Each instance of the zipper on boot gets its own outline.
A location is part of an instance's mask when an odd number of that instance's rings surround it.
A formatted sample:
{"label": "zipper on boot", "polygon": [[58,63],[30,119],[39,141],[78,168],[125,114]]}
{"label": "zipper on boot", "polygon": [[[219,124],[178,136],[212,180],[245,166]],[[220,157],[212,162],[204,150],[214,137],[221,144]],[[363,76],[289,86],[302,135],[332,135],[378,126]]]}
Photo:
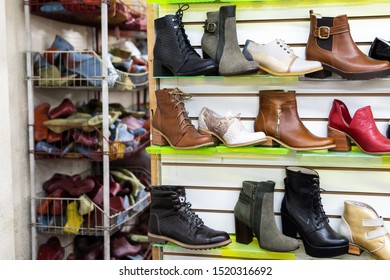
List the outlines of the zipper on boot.
{"label": "zipper on boot", "polygon": [[276,127],[276,131],[275,135],[277,139],[278,138],[280,137],[280,120],[281,112],[281,108],[278,108],[277,111],[277,120]]}

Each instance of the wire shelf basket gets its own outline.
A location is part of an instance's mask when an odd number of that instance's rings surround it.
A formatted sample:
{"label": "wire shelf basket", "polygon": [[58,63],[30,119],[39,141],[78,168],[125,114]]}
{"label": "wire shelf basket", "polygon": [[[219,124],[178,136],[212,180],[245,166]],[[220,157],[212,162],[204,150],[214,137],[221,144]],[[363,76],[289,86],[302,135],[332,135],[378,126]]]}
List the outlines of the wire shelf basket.
{"label": "wire shelf basket", "polygon": [[[102,161],[104,155],[108,155],[110,160],[116,160],[131,157],[148,146],[150,142],[150,132],[145,129],[143,134],[134,136],[130,139],[121,139],[120,137],[115,140],[108,139],[103,136],[99,127],[79,124],[77,125],[61,125],[50,124],[46,125],[32,125],[34,130],[34,135],[47,133],[44,140],[35,141],[34,150],[29,151],[34,154],[36,159],[61,159]],[[108,142],[108,151],[103,152],[103,142]],[[54,121],[67,121],[67,119],[58,119]],[[131,135],[129,132],[127,135]]]}
{"label": "wire shelf basket", "polygon": [[[99,28],[101,20],[101,0],[31,0],[25,1],[30,7],[30,12],[35,15],[47,18],[68,23],[90,26]],[[145,6],[138,4],[128,4],[120,0],[107,0],[108,25],[113,28],[119,26],[124,29],[131,30],[141,30],[145,31],[145,24],[143,23],[145,14]]]}
{"label": "wire shelf basket", "polygon": [[[111,234],[121,229],[124,225],[136,223],[138,216],[150,205],[150,194],[144,191],[144,187],[150,186],[150,172],[141,167],[128,170],[138,178],[140,183],[137,192],[123,195],[118,195],[110,197],[110,212],[105,214],[103,205],[96,202],[96,190],[76,197],[55,197],[62,192],[60,188],[48,195],[42,193],[32,198],[36,206],[36,219],[32,226],[36,227],[38,232],[52,234],[90,235],[97,236],[102,236],[106,230]],[[104,218],[108,216],[109,224],[104,226]]]}
{"label": "wire shelf basket", "polygon": [[[42,88],[90,88],[101,89],[103,77],[102,75],[103,61],[101,57],[93,50],[77,51],[69,50],[65,51],[51,50],[49,49],[42,52],[32,52],[33,70],[32,77],[26,77],[32,80],[35,87]],[[109,56],[105,64],[108,70],[107,81],[109,88],[121,91],[130,91],[139,86],[145,86],[148,82],[148,72],[136,73],[129,73],[116,69],[112,64]],[[128,59],[129,69],[132,61]]]}

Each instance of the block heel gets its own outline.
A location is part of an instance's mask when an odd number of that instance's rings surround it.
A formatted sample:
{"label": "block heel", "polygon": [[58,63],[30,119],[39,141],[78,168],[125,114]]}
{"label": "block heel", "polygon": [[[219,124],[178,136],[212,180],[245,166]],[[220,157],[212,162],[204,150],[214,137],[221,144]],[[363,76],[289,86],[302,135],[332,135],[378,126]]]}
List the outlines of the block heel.
{"label": "block heel", "polygon": [[236,242],[243,244],[248,244],[252,242],[253,240],[253,233],[251,228],[246,225],[242,222],[235,216],[235,222],[236,238]]}
{"label": "block heel", "polygon": [[348,250],[348,254],[355,255],[361,256],[360,255],[362,254],[363,250],[359,247],[357,245],[353,244],[350,243],[349,246]]}
{"label": "block heel", "polygon": [[156,60],[156,58],[153,62],[153,72],[154,76],[174,76],[174,73],[159,60]]}
{"label": "block heel", "polygon": [[282,231],[284,235],[294,238],[297,238],[297,228],[294,222],[289,217],[282,213],[281,218],[282,216]]}
{"label": "block heel", "polygon": [[161,133],[154,129],[152,129],[152,137],[151,141],[153,145],[164,146],[170,145],[169,144],[169,143],[161,134]]}
{"label": "block heel", "polygon": [[351,150],[351,142],[347,135],[344,133],[340,131],[334,129],[330,127],[328,127],[328,137],[330,137],[334,139],[336,147],[328,149],[331,151],[334,151],[347,152]]}

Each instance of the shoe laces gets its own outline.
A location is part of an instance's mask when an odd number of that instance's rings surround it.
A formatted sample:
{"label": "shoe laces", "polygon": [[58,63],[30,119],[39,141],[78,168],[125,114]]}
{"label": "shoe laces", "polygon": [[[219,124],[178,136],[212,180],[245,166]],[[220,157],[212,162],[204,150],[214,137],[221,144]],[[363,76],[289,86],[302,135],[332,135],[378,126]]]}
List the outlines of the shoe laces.
{"label": "shoe laces", "polygon": [[174,109],[176,110],[177,107],[180,107],[177,117],[176,116],[177,119],[181,118],[181,120],[179,124],[179,126],[182,130],[187,127],[194,127],[188,115],[188,111],[185,110],[184,101],[190,99],[192,96],[183,92],[180,89],[176,88],[174,90],[169,93],[173,97],[174,101]]}
{"label": "shoe laces", "polygon": [[320,188],[319,183],[319,179],[317,178],[313,178],[313,193],[312,191],[313,197],[313,208],[315,216],[316,224],[318,227],[322,222],[326,221],[329,222],[328,218],[326,215],[325,211],[324,211],[321,199],[321,194],[320,196],[321,191],[324,191],[324,189]]}
{"label": "shoe laces", "polygon": [[289,45],[285,43],[285,41],[280,39],[276,39],[276,42],[279,46],[281,48],[289,54],[294,52],[290,47]]}
{"label": "shoe laces", "polygon": [[176,30],[176,36],[178,40],[181,51],[184,56],[185,60],[186,59],[191,55],[195,55],[199,57],[201,57],[199,55],[194,49],[190,43],[190,42],[186,33],[185,32],[184,25],[182,21],[183,13],[185,10],[189,9],[189,4],[185,4],[181,6],[179,4],[179,9],[176,11],[175,16],[172,20],[173,22],[177,24],[178,25],[173,25]]}
{"label": "shoe laces", "polygon": [[185,224],[189,226],[189,233],[201,226],[205,224],[204,223],[200,217],[196,214],[194,213],[192,209],[191,210],[192,204],[189,202],[187,202],[185,196],[181,196],[180,194],[173,194],[172,193],[171,198],[174,203],[174,207],[178,210],[179,217]]}

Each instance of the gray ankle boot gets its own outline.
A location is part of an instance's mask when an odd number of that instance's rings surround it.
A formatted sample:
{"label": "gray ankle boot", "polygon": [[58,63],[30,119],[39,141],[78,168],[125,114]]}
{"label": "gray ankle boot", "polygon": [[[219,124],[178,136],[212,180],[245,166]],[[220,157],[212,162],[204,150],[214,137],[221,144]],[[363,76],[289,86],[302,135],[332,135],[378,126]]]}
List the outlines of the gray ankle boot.
{"label": "gray ankle boot", "polygon": [[259,70],[258,64],[253,61],[248,61],[242,53],[238,43],[236,27],[236,5],[221,6],[219,12],[208,12],[204,28],[205,28],[205,32],[202,37],[201,46],[204,57],[209,57],[215,60],[219,66],[219,74],[224,76],[244,74],[255,73]]}
{"label": "gray ankle boot", "polygon": [[298,240],[286,236],[281,233],[277,227],[274,216],[273,203],[275,182],[271,181],[256,182],[252,181],[244,181],[239,197],[234,209],[236,233],[236,240],[238,243],[249,244],[253,239],[253,232],[255,235],[261,248],[271,251],[280,252],[291,251],[299,248]]}

